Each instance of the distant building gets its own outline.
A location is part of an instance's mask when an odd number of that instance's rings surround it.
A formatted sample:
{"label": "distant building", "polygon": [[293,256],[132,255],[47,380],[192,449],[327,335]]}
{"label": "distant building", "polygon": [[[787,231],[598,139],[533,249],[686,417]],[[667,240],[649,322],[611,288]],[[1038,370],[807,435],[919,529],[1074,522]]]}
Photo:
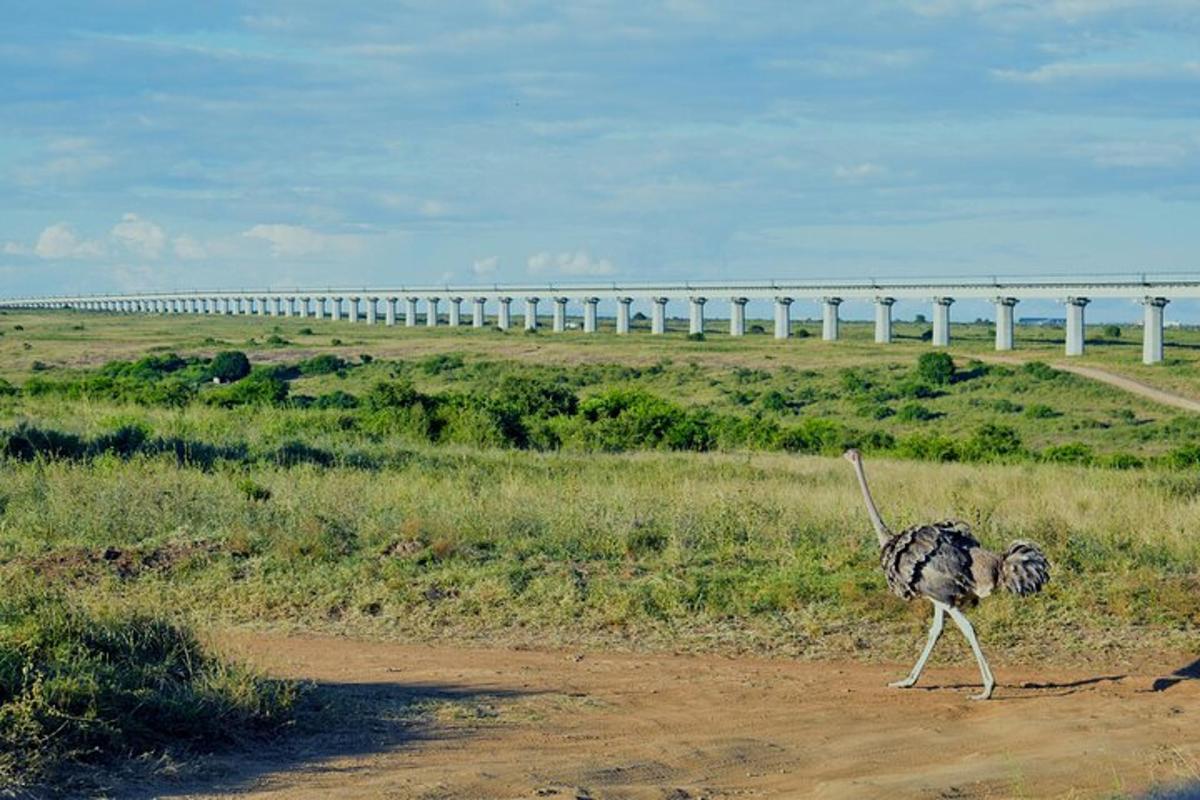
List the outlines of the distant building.
{"label": "distant building", "polygon": [[1024,326],[1053,327],[1065,327],[1067,319],[1058,317],[1022,317],[1018,319],[1018,324]]}

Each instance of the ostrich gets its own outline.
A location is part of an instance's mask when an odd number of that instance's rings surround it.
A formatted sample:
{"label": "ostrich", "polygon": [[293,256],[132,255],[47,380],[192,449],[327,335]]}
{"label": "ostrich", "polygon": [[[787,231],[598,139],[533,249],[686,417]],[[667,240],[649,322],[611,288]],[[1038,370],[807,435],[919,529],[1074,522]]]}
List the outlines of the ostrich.
{"label": "ostrich", "polygon": [[972,699],[989,699],[994,687],[994,678],[982,653],[971,624],[960,609],[973,604],[999,587],[1023,597],[1037,592],[1049,581],[1049,565],[1042,551],[1030,542],[1014,541],[1002,556],[982,548],[964,522],[946,521],[914,526],[894,535],[883,522],[869,490],[860,452],[851,448],[843,456],[854,466],[868,512],[881,549],[881,562],[888,586],[893,593],[906,600],[921,596],[933,603],[934,614],[927,642],[909,676],[888,685],[900,689],[915,685],[942,631],[945,615],[949,614],[969,643],[981,671],[983,691]]}

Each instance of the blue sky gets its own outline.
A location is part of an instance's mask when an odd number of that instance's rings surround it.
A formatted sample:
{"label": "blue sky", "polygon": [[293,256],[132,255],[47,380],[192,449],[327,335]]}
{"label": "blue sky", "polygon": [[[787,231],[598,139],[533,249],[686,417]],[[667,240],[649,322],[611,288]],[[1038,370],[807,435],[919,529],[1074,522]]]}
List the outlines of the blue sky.
{"label": "blue sky", "polygon": [[[538,2],[274,3],[8,2],[0,53],[0,270],[5,294],[145,288],[604,280],[949,276],[1195,270],[1200,246],[1200,5],[1190,0],[900,0],[896,2]],[[1112,313],[1136,317],[1131,304]]]}

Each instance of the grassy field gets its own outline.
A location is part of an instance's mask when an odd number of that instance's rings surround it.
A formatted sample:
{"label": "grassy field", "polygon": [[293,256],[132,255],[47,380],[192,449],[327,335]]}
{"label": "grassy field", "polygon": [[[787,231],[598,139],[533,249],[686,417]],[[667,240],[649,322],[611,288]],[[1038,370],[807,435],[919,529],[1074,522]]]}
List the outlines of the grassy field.
{"label": "grassy field", "polygon": [[[885,349],[869,343],[867,326],[848,325],[845,341],[663,337],[371,328],[308,320],[124,318],[66,313],[0,315],[0,421],[5,477],[0,489],[0,580],[66,594],[79,612],[141,620],[148,613],[181,631],[246,627],[422,639],[764,652],[810,656],[908,657],[928,610],[888,595],[850,467],[834,458],[847,443],[866,447],[878,498],[892,527],[950,517],[965,519],[995,549],[1021,537],[1043,544],[1054,566],[1050,588],[1033,599],[990,598],[973,614],[986,647],[1009,657],[1068,661],[1154,648],[1193,649],[1200,643],[1200,427],[1194,417],[1052,368],[976,362],[987,350],[985,325],[956,330],[955,375],[940,382],[923,373],[917,359],[932,350],[917,334]],[[1084,361],[1185,392],[1194,385],[1191,349],[1172,347],[1169,364],[1142,369],[1138,349],[1122,344],[1093,347]],[[213,354],[246,351],[256,371],[234,383],[212,384]],[[0,623],[0,659],[6,642],[18,653],[27,624],[11,614]],[[1053,362],[1060,345],[1025,334],[1021,354]]]}

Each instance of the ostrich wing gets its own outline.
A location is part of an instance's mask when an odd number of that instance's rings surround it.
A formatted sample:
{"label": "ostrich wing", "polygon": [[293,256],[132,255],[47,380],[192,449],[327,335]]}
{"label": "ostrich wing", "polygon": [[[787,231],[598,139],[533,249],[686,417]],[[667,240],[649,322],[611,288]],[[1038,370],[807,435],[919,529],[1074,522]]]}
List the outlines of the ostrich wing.
{"label": "ostrich wing", "polygon": [[954,607],[959,606],[974,596],[973,552],[979,549],[979,543],[971,536],[969,527],[962,522],[946,521],[932,524],[914,526],[899,533],[886,543],[881,554],[881,562],[888,585],[892,592],[906,600],[922,595]]}

